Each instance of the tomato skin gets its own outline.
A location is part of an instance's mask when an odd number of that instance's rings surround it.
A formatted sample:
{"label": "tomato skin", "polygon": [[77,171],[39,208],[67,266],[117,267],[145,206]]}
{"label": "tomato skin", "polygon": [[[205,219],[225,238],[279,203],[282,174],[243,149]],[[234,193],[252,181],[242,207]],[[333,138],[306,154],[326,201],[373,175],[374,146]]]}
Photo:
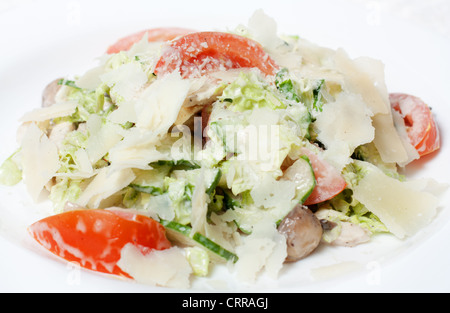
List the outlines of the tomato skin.
{"label": "tomato skin", "polygon": [[131,277],[120,269],[117,264],[121,257],[121,250],[126,244],[133,243],[144,255],[153,250],[162,250],[170,248],[171,244],[166,237],[164,227],[154,220],[145,216],[118,211],[100,210],[75,210],[47,217],[31,225],[28,229],[34,239],[52,253],[70,262],[76,262],[87,269],[103,273]]}
{"label": "tomato skin", "polygon": [[337,195],[345,189],[347,185],[346,182],[339,171],[311,151],[305,148],[301,150],[302,155],[306,155],[309,159],[313,168],[314,173],[316,178],[316,185],[313,191],[304,204],[307,205],[312,205],[320,203],[331,199]]}
{"label": "tomato skin", "polygon": [[178,70],[183,77],[197,77],[222,69],[251,68],[258,68],[266,75],[274,75],[279,68],[275,61],[271,59],[260,44],[248,38],[228,33],[216,32],[199,32],[186,35],[170,42],[163,53],[155,68],[156,75],[163,75]]}
{"label": "tomato skin", "polygon": [[157,28],[144,30],[127,36],[120,39],[115,43],[108,48],[107,54],[112,54],[117,53],[121,51],[128,51],[134,44],[138,42],[147,34],[149,42],[155,42],[159,41],[163,42],[168,41],[187,34],[193,32],[193,30],[186,29],[182,28],[168,27],[166,28]]}
{"label": "tomato skin", "polygon": [[392,108],[399,112],[404,119],[410,141],[421,157],[440,149],[440,133],[431,111],[427,104],[419,98],[408,94],[400,93],[393,93],[389,95]]}

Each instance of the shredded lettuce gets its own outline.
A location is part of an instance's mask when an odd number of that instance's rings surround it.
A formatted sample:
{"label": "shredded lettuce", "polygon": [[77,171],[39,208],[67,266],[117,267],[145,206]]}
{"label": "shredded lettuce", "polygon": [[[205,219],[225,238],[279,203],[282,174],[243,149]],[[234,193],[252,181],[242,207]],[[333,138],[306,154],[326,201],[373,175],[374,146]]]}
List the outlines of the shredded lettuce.
{"label": "shredded lettuce", "polygon": [[18,151],[4,161],[0,168],[0,185],[9,186],[14,186],[22,181],[22,170],[20,166],[20,162],[18,162],[17,158],[20,152]]}
{"label": "shredded lettuce", "polygon": [[297,91],[294,85],[293,80],[288,77],[288,70],[285,68],[279,71],[276,76],[275,82],[276,86],[280,91],[286,98],[286,99],[291,100],[296,102],[300,102],[300,98],[297,93]]}
{"label": "shredded lettuce", "polygon": [[166,177],[165,182],[166,187],[169,198],[171,201],[171,205],[175,212],[175,217],[174,221],[184,225],[190,224],[191,220],[191,203],[194,186],[188,183],[186,179],[181,178],[177,179],[172,177]]}
{"label": "shredded lettuce", "polygon": [[241,72],[237,79],[223,90],[223,95],[218,98],[222,101],[229,102],[231,110],[240,112],[257,108],[283,109],[286,108],[286,104],[281,101],[270,88],[266,82],[262,80],[260,76],[253,72],[247,73]]}
{"label": "shredded lettuce", "polygon": [[[357,160],[364,161],[368,162],[376,166],[382,170],[385,174],[393,178],[395,178],[401,181],[405,180],[404,176],[398,173],[397,165],[394,163],[387,163],[383,161],[376,147],[373,143],[367,143],[369,144],[362,145],[356,148],[352,157]],[[359,170],[363,170],[360,167]]]}
{"label": "shredded lettuce", "polygon": [[59,154],[60,162],[61,166],[58,172],[61,173],[71,173],[79,171],[79,164],[77,159],[76,152],[80,149],[85,149],[86,147],[88,136],[82,132],[78,131],[73,131],[66,135],[65,139],[63,140],[61,148],[59,150]]}
{"label": "shredded lettuce", "polygon": [[325,101],[322,95],[324,91],[325,83],[325,79],[314,79],[300,78],[300,79],[290,75],[288,69],[284,68],[277,73],[275,80],[276,87],[287,100],[293,101],[298,103],[300,102],[304,104],[314,116],[319,113],[322,112]]}
{"label": "shredded lettuce", "polygon": [[331,209],[333,213],[328,212],[327,219],[332,222],[337,224],[337,229],[332,229],[323,236],[325,240],[329,241],[339,235],[339,226],[340,222],[349,222],[359,226],[373,234],[384,233],[390,232],[387,228],[376,215],[372,213],[362,204],[353,198],[353,193],[351,189],[345,189],[344,191],[329,201],[325,204],[321,206],[321,209]]}
{"label": "shredded lettuce", "polygon": [[66,177],[58,179],[59,180],[56,184],[51,187],[49,199],[53,202],[53,207],[54,205],[55,212],[62,212],[65,205],[68,202],[76,203],[77,200],[80,196],[82,192],[81,186],[82,180],[74,180]]}
{"label": "shredded lettuce", "polygon": [[189,247],[185,249],[186,253],[186,257],[193,270],[194,274],[194,275],[198,276],[203,277],[207,276],[209,272],[209,268],[210,258],[208,253],[203,249],[199,247]]}

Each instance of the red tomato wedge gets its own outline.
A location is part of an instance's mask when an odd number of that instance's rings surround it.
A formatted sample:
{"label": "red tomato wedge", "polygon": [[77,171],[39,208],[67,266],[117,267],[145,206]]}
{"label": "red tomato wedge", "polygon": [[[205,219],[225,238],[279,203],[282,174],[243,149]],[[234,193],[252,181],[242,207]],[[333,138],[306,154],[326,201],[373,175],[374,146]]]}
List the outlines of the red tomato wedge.
{"label": "red tomato wedge", "polygon": [[76,210],[59,214],[40,220],[29,227],[30,234],[44,247],[54,254],[70,262],[76,262],[87,269],[103,273],[131,277],[120,269],[117,264],[121,257],[121,251],[124,246],[130,243],[139,248],[142,253],[146,254],[153,250],[162,250],[170,248],[171,244],[166,237],[164,227],[154,220],[145,216],[124,212],[104,210]]}
{"label": "red tomato wedge", "polygon": [[199,32],[189,34],[169,42],[155,68],[156,75],[163,75],[179,69],[182,77],[198,77],[214,71],[241,68],[258,68],[263,73],[267,75],[274,75],[279,68],[275,61],[271,59],[260,44],[248,38],[233,34],[218,32]]}
{"label": "red tomato wedge", "polygon": [[187,34],[193,32],[193,30],[186,29],[182,28],[169,27],[167,28],[158,28],[150,29],[138,32],[125,37],[120,39],[115,43],[108,48],[107,53],[112,54],[117,53],[121,51],[128,51],[134,44],[138,42],[147,34],[149,42],[156,42],[160,41],[163,42],[168,41]]}
{"label": "red tomato wedge", "polygon": [[331,165],[311,151],[305,148],[301,150],[302,154],[307,156],[311,163],[316,179],[316,186],[313,191],[304,204],[307,205],[311,205],[323,202],[332,198],[340,193],[345,189],[347,185],[345,181],[340,172]]}
{"label": "red tomato wedge", "polygon": [[400,93],[392,93],[390,97],[391,106],[402,115],[404,119],[409,139],[411,143],[418,152],[420,156],[423,156],[432,153],[440,148],[440,133],[431,111],[427,104],[419,98],[411,95]]}

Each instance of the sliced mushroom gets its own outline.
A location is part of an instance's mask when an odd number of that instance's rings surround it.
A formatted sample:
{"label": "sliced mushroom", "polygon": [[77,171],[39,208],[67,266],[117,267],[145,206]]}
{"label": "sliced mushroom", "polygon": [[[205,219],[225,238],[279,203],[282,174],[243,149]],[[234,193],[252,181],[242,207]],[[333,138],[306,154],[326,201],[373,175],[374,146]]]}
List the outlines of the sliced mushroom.
{"label": "sliced mushroom", "polygon": [[311,254],[320,244],[323,232],[322,226],[318,218],[305,206],[297,205],[284,219],[278,227],[278,231],[286,237],[287,243],[287,255],[286,262],[294,262],[302,259]]}
{"label": "sliced mushroom", "polygon": [[42,96],[42,107],[48,107],[52,106],[55,102],[56,95],[62,86],[57,83],[62,79],[56,79],[47,85],[44,90]]}

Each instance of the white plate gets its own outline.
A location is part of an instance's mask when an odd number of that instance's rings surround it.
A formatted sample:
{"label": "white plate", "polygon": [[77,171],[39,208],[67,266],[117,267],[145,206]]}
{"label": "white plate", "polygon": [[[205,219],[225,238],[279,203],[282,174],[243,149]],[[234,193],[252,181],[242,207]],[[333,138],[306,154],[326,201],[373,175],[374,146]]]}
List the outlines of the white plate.
{"label": "white plate", "polygon": [[[447,139],[450,132],[450,103],[445,93],[450,83],[448,76],[450,69],[450,42],[415,25],[405,24],[383,15],[373,16],[374,12],[342,1],[331,0],[309,1],[162,1],[156,3],[152,1],[7,1],[0,16],[0,103],[2,144],[0,160],[6,159],[16,148],[15,135],[19,118],[26,112],[39,106],[41,92],[45,85],[56,77],[81,74],[95,63],[95,58],[103,53],[108,45],[120,37],[142,29],[163,26],[177,26],[208,30],[223,30],[247,23],[248,19],[256,9],[261,8],[278,22],[280,33],[297,34],[321,45],[333,48],[343,47],[353,57],[365,55],[380,59],[386,64],[386,80],[390,91],[401,91],[419,96],[432,106],[442,133],[442,148],[440,152],[408,168],[408,175],[412,177],[431,177],[448,184],[450,152]],[[448,194],[443,200],[437,217],[431,225],[412,238],[402,241],[389,236],[376,237],[371,243],[351,249],[323,247],[308,259],[285,268],[277,281],[264,277],[254,286],[236,283],[225,268],[215,269],[212,279],[194,282],[194,290],[274,291],[293,292],[349,292],[450,291],[450,252],[447,248],[450,235],[450,200]],[[26,226],[42,216],[48,207],[47,203],[36,205],[31,203],[22,186],[12,189],[1,187],[0,220],[0,291],[63,292],[164,292],[168,290],[141,285],[87,272],[59,261],[36,246],[26,233]]]}

